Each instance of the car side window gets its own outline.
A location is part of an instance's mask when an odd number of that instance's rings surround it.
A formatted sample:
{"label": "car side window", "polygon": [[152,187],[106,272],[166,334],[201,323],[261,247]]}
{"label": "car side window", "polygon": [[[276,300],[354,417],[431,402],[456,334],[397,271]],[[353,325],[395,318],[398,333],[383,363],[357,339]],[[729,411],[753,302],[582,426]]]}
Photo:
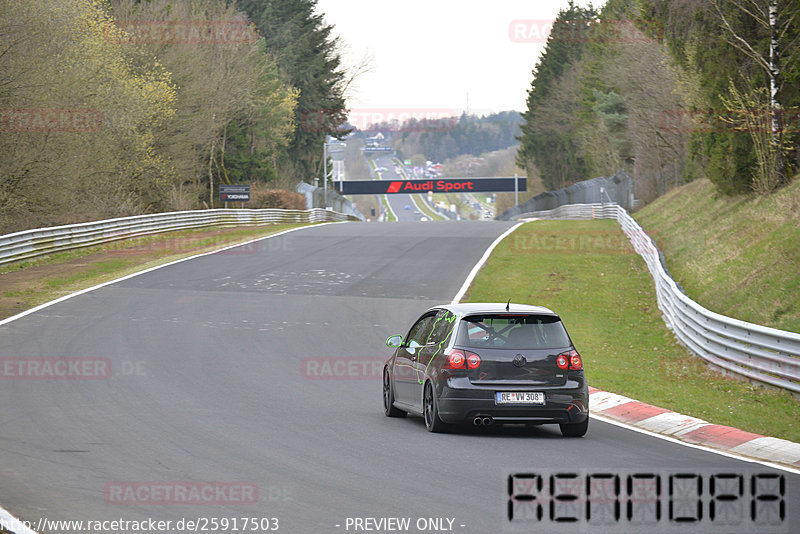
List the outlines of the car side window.
{"label": "car side window", "polygon": [[412,327],[406,339],[406,343],[409,344],[414,340],[420,346],[425,345],[434,323],[437,312],[431,312],[420,318]]}
{"label": "car side window", "polygon": [[455,315],[447,310],[441,310],[437,315],[434,321],[433,327],[427,341],[428,344],[442,345],[447,343],[453,331],[455,324]]}

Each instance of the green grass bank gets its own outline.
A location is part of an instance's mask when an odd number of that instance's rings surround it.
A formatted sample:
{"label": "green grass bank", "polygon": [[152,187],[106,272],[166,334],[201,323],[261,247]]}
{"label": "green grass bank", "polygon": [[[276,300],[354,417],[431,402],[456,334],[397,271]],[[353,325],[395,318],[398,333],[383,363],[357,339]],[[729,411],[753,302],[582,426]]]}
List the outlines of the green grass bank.
{"label": "green grass bank", "polygon": [[788,393],[754,385],[722,376],[708,369],[701,359],[688,352],[666,327],[657,306],[654,285],[644,262],[635,252],[615,221],[598,220],[594,221],[538,221],[525,224],[499,244],[469,290],[466,301],[507,301],[546,306],[561,315],[585,363],[590,385],[722,425],[728,425],[752,432],[800,442],[800,402]]}

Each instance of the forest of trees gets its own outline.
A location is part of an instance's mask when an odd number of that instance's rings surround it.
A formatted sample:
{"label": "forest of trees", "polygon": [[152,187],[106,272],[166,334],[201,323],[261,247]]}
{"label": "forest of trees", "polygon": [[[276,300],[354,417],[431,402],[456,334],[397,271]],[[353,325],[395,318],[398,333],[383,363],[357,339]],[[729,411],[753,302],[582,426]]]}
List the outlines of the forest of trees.
{"label": "forest of trees", "polygon": [[437,119],[409,119],[401,124],[391,123],[380,123],[371,125],[368,132],[381,132],[385,135],[389,135],[392,146],[401,158],[409,158],[417,154],[422,154],[429,160],[441,162],[460,155],[469,155],[478,156],[484,153],[507,148],[518,143],[517,139],[522,118],[517,111],[507,111],[483,116],[462,114],[459,118],[453,117]]}
{"label": "forest of trees", "polygon": [[672,186],[701,177],[708,177],[721,193],[770,192],[789,181],[800,165],[800,64],[800,3],[794,0],[611,0],[599,11],[570,4],[560,12],[543,54],[534,69],[517,162],[531,176],[540,176],[547,189],[556,189],[587,178],[610,175],[623,168],[634,177],[637,197],[649,202]]}
{"label": "forest of trees", "polygon": [[[0,17],[0,235],[27,228],[143,213],[214,206],[217,184],[248,182],[284,189],[321,175],[323,142],[328,134],[340,138],[349,133],[345,96],[353,75],[342,68],[338,42],[311,0],[1,0]],[[438,162],[463,154],[478,155],[519,145],[517,164],[550,190],[622,169],[634,176],[637,197],[648,202],[674,186],[702,176],[711,179],[722,193],[757,192],[767,194],[790,181],[800,164],[800,3],[796,0],[609,0],[601,10],[569,3],[559,14],[543,54],[534,69],[525,113],[514,112],[385,125],[401,158],[422,154]]]}
{"label": "forest of trees", "polygon": [[[250,182],[287,187],[320,174],[322,142],[327,134],[342,135],[339,126],[345,121],[344,78],[335,38],[316,10],[316,0],[2,0],[0,8],[0,235],[26,228],[150,212],[213,206],[216,184]],[[310,109],[320,118],[313,129],[296,126]]]}

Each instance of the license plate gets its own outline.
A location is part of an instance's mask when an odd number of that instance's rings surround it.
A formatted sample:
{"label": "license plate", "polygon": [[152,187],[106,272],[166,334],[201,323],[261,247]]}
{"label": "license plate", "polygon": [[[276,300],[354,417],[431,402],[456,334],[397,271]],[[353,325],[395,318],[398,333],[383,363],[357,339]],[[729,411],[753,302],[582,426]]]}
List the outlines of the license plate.
{"label": "license plate", "polygon": [[543,405],[545,404],[545,396],[543,392],[496,392],[496,404],[520,404]]}

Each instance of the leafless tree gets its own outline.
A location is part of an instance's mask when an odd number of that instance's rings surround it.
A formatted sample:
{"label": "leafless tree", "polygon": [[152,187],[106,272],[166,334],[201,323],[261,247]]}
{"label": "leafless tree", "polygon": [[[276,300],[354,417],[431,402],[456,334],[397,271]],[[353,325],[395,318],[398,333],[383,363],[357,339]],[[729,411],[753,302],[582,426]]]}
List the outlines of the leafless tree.
{"label": "leafless tree", "polygon": [[[757,50],[756,46],[745,38],[726,14],[726,8],[720,0],[714,0],[714,8],[726,32],[728,43],[756,63],[767,74],[769,85],[772,143],[775,156],[775,170],[778,185],[786,182],[787,176],[786,154],[784,148],[784,129],[781,105],[777,96],[784,82],[781,67],[781,56],[788,51],[791,57],[797,53],[797,39],[790,43],[782,44],[797,14],[795,0],[723,0],[726,4],[735,6],[739,11],[751,19],[769,33],[769,49],[767,53]],[[794,12],[790,11],[790,3],[794,6]]]}

